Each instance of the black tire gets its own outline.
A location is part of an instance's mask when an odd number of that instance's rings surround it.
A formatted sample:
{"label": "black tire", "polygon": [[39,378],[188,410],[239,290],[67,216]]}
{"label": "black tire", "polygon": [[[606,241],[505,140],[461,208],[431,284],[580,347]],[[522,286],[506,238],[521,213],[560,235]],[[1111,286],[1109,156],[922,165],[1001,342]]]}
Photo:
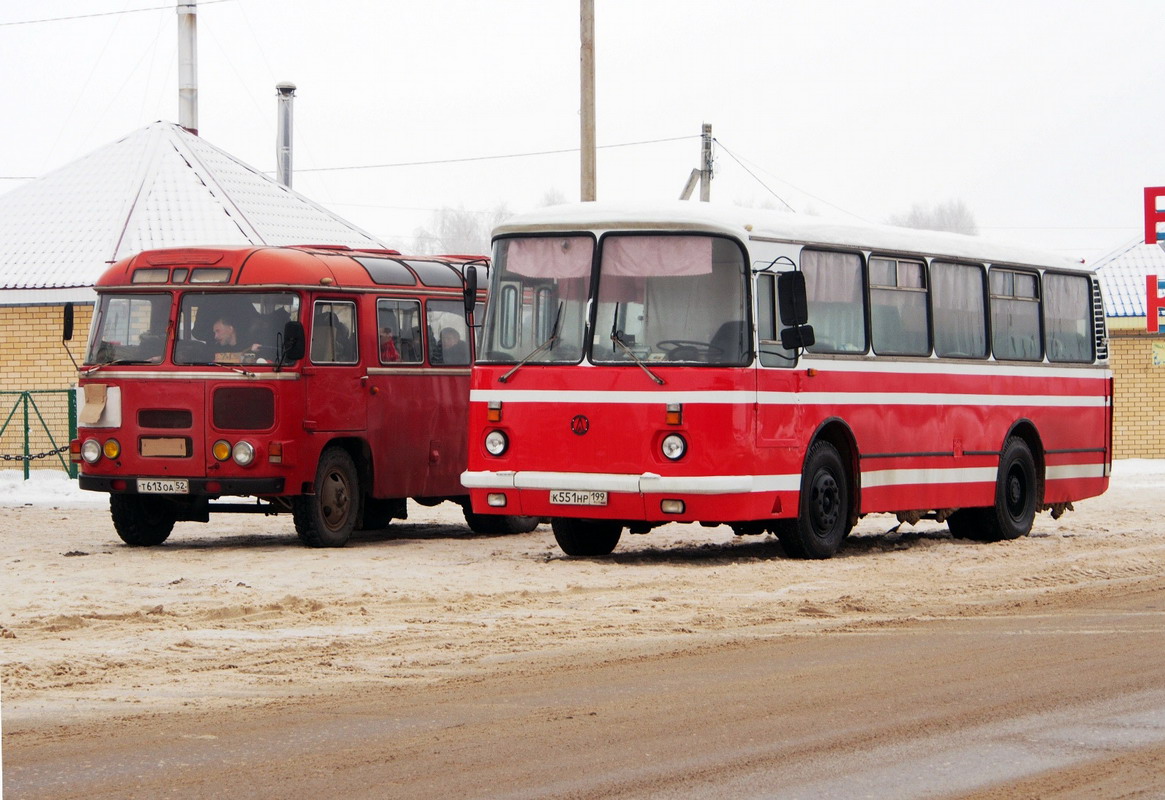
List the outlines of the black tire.
{"label": "black tire", "polygon": [[987,524],[985,512],[989,509],[981,508],[962,508],[950,515],[947,519],[947,525],[952,535],[956,538],[977,541],[985,541]]}
{"label": "black tire", "polygon": [[383,530],[389,527],[393,519],[404,518],[406,513],[403,508],[405,501],[394,499],[378,499],[365,496],[363,513],[358,529],[373,531]]}
{"label": "black tire", "polygon": [[796,520],[777,527],[777,535],[788,555],[798,558],[823,559],[832,557],[839,549],[851,527],[849,475],[836,448],[827,441],[819,440],[811,446],[807,455],[802,477],[799,514]]}
{"label": "black tire", "polygon": [[315,493],[296,497],[293,506],[293,516],[297,533],[304,543],[313,547],[342,547],[347,543],[356,525],[360,510],[360,486],[354,462],[346,450],[339,447],[331,447],[322,452],[313,487]]}
{"label": "black tire", "polygon": [[127,494],[110,494],[110,512],[115,529],[120,538],[128,545],[140,547],[156,546],[164,542],[170,535],[176,520],[177,512],[176,506],[168,500],[158,497]]}
{"label": "black tire", "polygon": [[992,542],[1019,538],[1030,533],[1039,504],[1037,471],[1031,450],[1023,439],[1013,436],[1006,441],[1002,452],[996,484],[994,505],[990,507],[961,509],[948,519],[948,526],[954,536],[979,541]]}
{"label": "black tire", "polygon": [[601,556],[611,554],[620,539],[623,527],[619,522],[604,520],[587,520],[567,518],[554,518],[551,522],[554,535],[559,546],[565,554],[572,556]]}
{"label": "black tire", "polygon": [[467,526],[475,533],[487,535],[505,535],[525,533],[533,531],[538,525],[540,521],[539,517],[483,514],[477,514],[465,507],[464,515]]}

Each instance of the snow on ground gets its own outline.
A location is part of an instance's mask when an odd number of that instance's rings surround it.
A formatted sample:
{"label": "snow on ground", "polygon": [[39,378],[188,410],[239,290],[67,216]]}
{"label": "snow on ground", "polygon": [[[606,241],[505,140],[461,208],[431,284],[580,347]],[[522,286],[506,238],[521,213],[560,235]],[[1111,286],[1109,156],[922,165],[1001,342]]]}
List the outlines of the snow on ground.
{"label": "snow on ground", "polygon": [[[0,507],[32,505],[53,505],[66,507],[76,505],[105,504],[109,501],[106,493],[83,491],[63,471],[49,470],[32,471],[28,480],[24,480],[22,470],[0,470]],[[1113,462],[1113,480],[1128,485],[1156,485],[1165,482],[1165,459],[1126,459]]]}

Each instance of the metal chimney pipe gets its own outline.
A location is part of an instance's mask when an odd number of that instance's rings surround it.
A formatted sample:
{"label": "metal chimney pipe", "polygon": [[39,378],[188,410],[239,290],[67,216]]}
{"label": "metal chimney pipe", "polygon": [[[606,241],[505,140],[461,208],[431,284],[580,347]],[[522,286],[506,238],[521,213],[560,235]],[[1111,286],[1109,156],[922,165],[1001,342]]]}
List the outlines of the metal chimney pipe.
{"label": "metal chimney pipe", "polygon": [[278,100],[277,162],[277,181],[290,189],[292,184],[292,144],[293,100],[295,95],[296,87],[293,83],[283,82],[276,85]]}
{"label": "metal chimney pipe", "polygon": [[197,93],[197,0],[179,0],[176,7],[178,18],[179,91],[179,125],[193,134],[198,135]]}

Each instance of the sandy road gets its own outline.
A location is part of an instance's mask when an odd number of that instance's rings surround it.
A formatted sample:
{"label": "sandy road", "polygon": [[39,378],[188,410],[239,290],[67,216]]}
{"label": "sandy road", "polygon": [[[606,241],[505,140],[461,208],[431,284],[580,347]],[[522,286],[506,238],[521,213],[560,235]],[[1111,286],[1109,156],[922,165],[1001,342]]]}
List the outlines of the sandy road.
{"label": "sandy road", "polygon": [[1165,797],[1165,588],[1164,475],[1134,476],[1057,522],[1042,516],[1032,537],[995,546],[960,542],[932,523],[894,533],[885,517],[865,520],[842,555],[828,562],[791,562],[770,539],[737,539],[725,530],[677,526],[626,540],[609,560],[560,558],[546,529],[515,537],[474,537],[455,524],[455,509],[424,509],[390,533],[362,538],[345,550],[321,552],[296,547],[286,521],[234,518],[218,527],[182,526],[162,549],[132,550],[115,543],[101,508],[16,508],[0,524],[7,573],[19,578],[3,609],[5,797],[307,797],[340,792],[356,797]]}

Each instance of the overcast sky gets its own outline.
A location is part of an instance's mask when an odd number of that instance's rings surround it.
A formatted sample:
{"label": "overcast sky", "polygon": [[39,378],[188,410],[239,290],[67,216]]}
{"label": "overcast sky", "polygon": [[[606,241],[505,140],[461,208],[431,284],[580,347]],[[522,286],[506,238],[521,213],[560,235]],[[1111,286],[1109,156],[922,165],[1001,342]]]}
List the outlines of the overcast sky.
{"label": "overcast sky", "polygon": [[[718,143],[712,201],[846,215],[878,223],[917,204],[961,200],[971,209],[983,234],[1093,260],[1141,235],[1143,186],[1165,184],[1165,80],[1159,36],[1165,16],[1163,0],[869,0],[865,2],[750,0],[596,0],[598,199],[675,200],[699,157],[701,123],[711,123]],[[579,142],[579,0],[200,0],[198,18],[199,132],[205,139],[262,171],[275,172],[276,82],[296,83],[294,188],[389,242],[412,250],[414,231],[445,205],[490,214],[503,204],[514,212],[541,205],[548,193],[573,201],[579,194],[578,152],[473,161],[457,159],[575,149]],[[173,0],[0,0],[0,192],[9,191],[156,120],[178,121],[176,17]]]}

